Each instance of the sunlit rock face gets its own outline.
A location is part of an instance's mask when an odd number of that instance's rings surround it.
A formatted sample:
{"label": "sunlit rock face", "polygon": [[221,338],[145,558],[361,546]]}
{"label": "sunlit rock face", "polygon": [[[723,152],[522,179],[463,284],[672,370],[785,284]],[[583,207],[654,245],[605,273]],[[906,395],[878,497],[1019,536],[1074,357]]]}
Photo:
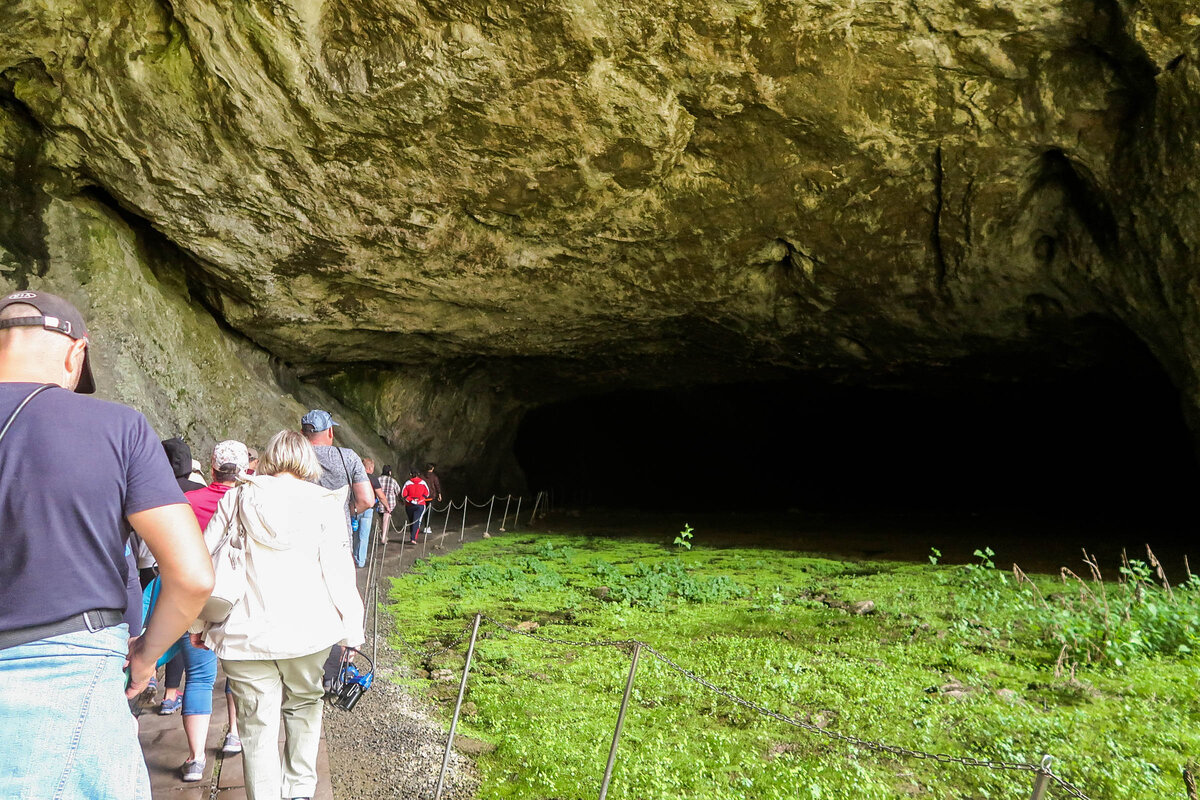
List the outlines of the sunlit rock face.
{"label": "sunlit rock face", "polygon": [[[404,453],[454,450],[450,460],[492,475],[506,472],[498,457],[523,409],[550,399],[620,386],[682,385],[808,370],[843,380],[890,380],[931,370],[1010,371],[1024,359],[1051,370],[1104,357],[1092,322],[1105,319],[1132,329],[1164,364],[1193,414],[1200,395],[1200,333],[1195,280],[1200,229],[1195,190],[1200,164],[1200,12],[1190,0],[834,2],[492,2],[104,0],[11,0],[0,9],[0,94],[5,108],[36,132],[38,172],[16,175],[62,201],[87,192],[151,227],[173,248],[198,304],[270,354],[331,387]],[[48,212],[10,191],[0,240],[22,265],[46,263],[34,223]]]}

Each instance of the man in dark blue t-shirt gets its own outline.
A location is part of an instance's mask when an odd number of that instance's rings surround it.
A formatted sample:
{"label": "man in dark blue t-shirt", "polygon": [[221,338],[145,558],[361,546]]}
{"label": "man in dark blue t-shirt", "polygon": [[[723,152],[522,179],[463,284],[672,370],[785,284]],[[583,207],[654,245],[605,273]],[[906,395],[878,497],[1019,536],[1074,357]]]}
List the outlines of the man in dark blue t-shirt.
{"label": "man in dark blue t-shirt", "polygon": [[[183,497],[155,433],[141,414],[124,406],[83,396],[94,391],[86,330],[78,311],[63,299],[40,292],[18,292],[0,300],[0,472],[0,731],[0,797],[149,798],[148,778],[126,699],[145,689],[159,656],[181,635],[200,610],[213,584],[211,562],[192,511]],[[127,604],[128,565],[124,554],[129,527],[135,528],[158,561],[163,583],[156,608],[142,636],[121,621]],[[123,669],[129,663],[128,689]]]}

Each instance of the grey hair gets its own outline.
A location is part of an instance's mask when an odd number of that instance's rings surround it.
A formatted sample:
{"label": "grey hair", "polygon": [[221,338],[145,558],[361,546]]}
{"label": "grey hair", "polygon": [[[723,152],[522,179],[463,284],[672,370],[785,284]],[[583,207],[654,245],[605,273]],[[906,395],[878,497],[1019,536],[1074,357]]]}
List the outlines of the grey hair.
{"label": "grey hair", "polygon": [[321,467],[314,449],[304,436],[294,431],[282,430],[271,438],[260,457],[257,474],[270,475],[286,472],[308,481],[315,481],[321,476]]}

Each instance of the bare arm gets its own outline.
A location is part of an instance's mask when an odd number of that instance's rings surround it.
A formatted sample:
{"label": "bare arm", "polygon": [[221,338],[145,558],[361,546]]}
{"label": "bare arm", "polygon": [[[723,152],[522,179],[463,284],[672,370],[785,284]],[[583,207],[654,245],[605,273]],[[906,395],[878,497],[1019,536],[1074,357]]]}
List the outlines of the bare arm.
{"label": "bare arm", "polygon": [[132,698],[145,688],[153,674],[156,661],[185,631],[201,610],[213,587],[213,575],[211,558],[202,538],[195,515],[189,505],[181,503],[155,508],[129,515],[128,520],[145,542],[157,560],[162,581],[160,594],[143,636],[131,645],[129,660],[131,683],[126,695]]}
{"label": "bare arm", "polygon": [[369,480],[360,482],[354,483],[352,487],[355,501],[354,510],[355,515],[374,505],[374,494]]}
{"label": "bare arm", "polygon": [[374,489],[374,495],[386,511],[390,513],[392,509],[390,504],[388,502],[386,494],[382,488]]}

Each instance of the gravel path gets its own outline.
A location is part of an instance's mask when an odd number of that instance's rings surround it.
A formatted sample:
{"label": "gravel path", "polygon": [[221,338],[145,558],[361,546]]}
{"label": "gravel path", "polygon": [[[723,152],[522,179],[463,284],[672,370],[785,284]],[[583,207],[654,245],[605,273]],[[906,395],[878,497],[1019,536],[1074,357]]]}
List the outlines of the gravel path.
{"label": "gravel path", "polygon": [[[380,612],[378,661],[375,682],[351,713],[327,707],[324,719],[335,800],[393,799],[418,800],[433,798],[445,748],[446,726],[433,701],[392,683],[392,676],[413,674],[402,655],[387,644],[395,625],[390,615]],[[473,797],[479,784],[472,760],[456,750],[452,755],[442,797],[458,800]],[[382,576],[396,576],[409,569],[422,548],[404,547],[403,563],[396,533],[382,558]],[[427,555],[442,554],[459,547],[459,531],[451,531],[439,546],[437,533],[431,537],[426,551]],[[465,541],[483,538],[483,525],[467,527]],[[368,656],[373,622],[371,600],[364,591],[368,613]],[[366,582],[366,570],[360,570],[360,590]],[[461,668],[455,670],[454,697]],[[454,649],[465,654],[465,644]],[[438,689],[452,688],[443,683]]]}

